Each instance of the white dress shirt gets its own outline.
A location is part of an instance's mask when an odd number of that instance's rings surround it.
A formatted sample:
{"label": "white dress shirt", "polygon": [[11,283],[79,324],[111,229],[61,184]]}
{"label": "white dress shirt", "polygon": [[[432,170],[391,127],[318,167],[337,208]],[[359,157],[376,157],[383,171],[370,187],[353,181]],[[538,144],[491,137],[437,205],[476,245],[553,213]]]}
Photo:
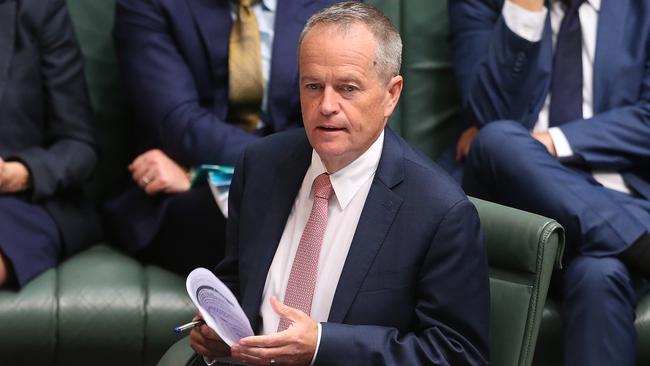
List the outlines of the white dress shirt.
{"label": "white dress shirt", "polygon": [[[582,91],[583,107],[583,118],[587,119],[593,117],[593,67],[595,58],[597,29],[601,0],[586,0],[578,10],[581,24],[582,40],[583,87]],[[502,12],[506,25],[517,35],[531,42],[537,42],[541,40],[544,29],[546,16],[549,10],[545,7],[539,12],[529,11],[515,4],[510,0],[505,0]],[[566,138],[560,127],[553,127],[549,129],[549,114],[550,92],[546,99],[533,130],[534,132],[548,131],[553,141],[558,157],[563,158],[571,157],[573,153],[570,143]],[[595,180],[607,188],[630,194],[630,190],[626,185],[621,175],[614,171],[593,171],[592,174]],[[564,15],[564,9],[561,1],[551,1],[550,18],[554,46]]]}
{"label": "white dress shirt", "polygon": [[[318,270],[311,309],[310,317],[317,322],[327,321],[335,292],[352,240],[383,150],[384,131],[365,153],[344,168],[329,176],[335,193],[329,201],[328,212],[328,220],[320,253]],[[315,150],[312,154],[311,164],[306,173],[286,224],[266,279],[260,311],[262,322],[261,334],[271,334],[277,332],[280,317],[273,309],[269,301],[273,295],[283,302],[286,288],[294,257],[313,205],[312,184],[315,178],[327,170]],[[321,327],[319,323],[317,350],[320,342]]]}

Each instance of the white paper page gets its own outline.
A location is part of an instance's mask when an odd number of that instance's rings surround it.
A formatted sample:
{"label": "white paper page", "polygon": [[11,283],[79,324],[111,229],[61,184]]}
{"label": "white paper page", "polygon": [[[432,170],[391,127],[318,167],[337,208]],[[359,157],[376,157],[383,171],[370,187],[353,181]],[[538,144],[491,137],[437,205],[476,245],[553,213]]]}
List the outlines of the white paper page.
{"label": "white paper page", "polygon": [[204,268],[197,268],[188,275],[186,282],[186,287],[190,297],[200,312],[207,325],[217,333],[222,338],[224,342],[230,346],[239,342],[240,339],[254,335],[253,331],[247,317],[232,292],[210,271]]}

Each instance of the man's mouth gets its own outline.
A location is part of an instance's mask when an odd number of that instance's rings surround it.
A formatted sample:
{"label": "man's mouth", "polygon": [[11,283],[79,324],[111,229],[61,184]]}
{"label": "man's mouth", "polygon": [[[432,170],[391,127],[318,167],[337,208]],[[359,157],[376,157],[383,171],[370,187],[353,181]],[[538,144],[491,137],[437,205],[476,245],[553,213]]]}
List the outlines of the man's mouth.
{"label": "man's mouth", "polygon": [[333,132],[345,130],[342,128],[334,126],[318,126],[317,129],[327,132]]}

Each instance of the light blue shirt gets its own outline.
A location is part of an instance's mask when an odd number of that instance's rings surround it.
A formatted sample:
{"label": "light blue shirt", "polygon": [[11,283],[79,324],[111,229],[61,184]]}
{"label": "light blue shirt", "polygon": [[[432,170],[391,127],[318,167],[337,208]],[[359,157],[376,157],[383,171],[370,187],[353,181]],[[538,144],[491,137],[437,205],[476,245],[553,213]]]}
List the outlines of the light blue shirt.
{"label": "light blue shirt", "polygon": [[[260,38],[262,65],[262,74],[264,82],[264,91],[261,109],[263,114],[267,112],[268,98],[268,86],[270,75],[271,61],[274,36],[274,26],[278,0],[261,0],[255,3],[252,7],[257,20],[260,32]],[[234,21],[237,16],[237,1],[231,1],[231,16]],[[258,128],[264,127],[261,119],[258,123]]]}

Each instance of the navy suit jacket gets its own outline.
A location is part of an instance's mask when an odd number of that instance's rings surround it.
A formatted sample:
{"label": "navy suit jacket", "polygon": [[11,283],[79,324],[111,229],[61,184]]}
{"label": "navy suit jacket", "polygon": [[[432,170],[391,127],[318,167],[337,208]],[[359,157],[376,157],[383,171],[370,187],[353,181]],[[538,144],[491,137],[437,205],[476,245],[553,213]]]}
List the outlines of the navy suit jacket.
{"label": "navy suit jacket", "polygon": [[19,160],[27,167],[31,175],[31,189],[20,196],[31,202],[44,206],[55,220],[63,238],[65,254],[69,255],[98,240],[101,235],[99,218],[94,208],[83,196],[82,186],[93,172],[97,161],[92,111],[90,107],[83,70],[83,61],[64,0],[2,0],[0,4],[0,157],[5,160]]}
{"label": "navy suit jacket", "polygon": [[[488,363],[489,294],[487,261],[477,212],[457,184],[441,170],[390,130],[386,129],[383,152],[355,233],[334,297],[328,321],[322,324],[322,335],[316,365],[478,365]],[[270,136],[248,148],[237,166],[230,193],[226,257],[214,272],[237,294],[254,330],[262,324],[259,314],[265,280],[289,215],[311,160],[312,149],[302,129]]]}
{"label": "navy suit jacket", "polygon": [[[135,114],[136,152],[140,153],[158,147],[179,164],[186,167],[196,167],[201,164],[235,165],[246,145],[263,135],[301,126],[298,83],[297,48],[299,36],[308,18],[319,10],[332,4],[338,0],[279,0],[276,7],[275,28],[270,72],[267,113],[264,117],[265,129],[254,134],[247,132],[226,120],[229,111],[228,94],[228,52],[230,31],[233,23],[230,0],[117,0],[114,34],[118,62],[127,93]],[[150,197],[129,180],[129,188],[106,206],[109,219],[120,242],[130,250],[142,248],[150,242],[158,230],[168,203],[167,196]]]}
{"label": "navy suit jacket", "polygon": [[[228,55],[229,37],[233,21],[231,15],[230,0],[118,0],[114,33],[118,61],[124,82],[135,113],[141,151],[155,147],[160,148],[179,164],[189,167],[205,163],[234,165],[246,145],[260,136],[244,131],[226,120],[228,113]],[[268,87],[268,111],[264,121],[267,126],[265,134],[301,125],[298,86],[297,46],[299,36],[308,17],[336,0],[279,0],[276,9],[275,30]]]}
{"label": "navy suit jacket", "polygon": [[[593,118],[570,121],[561,127],[579,163],[584,164],[591,169],[620,171],[627,183],[647,199],[650,199],[650,46],[650,0],[602,0],[598,21],[593,86]],[[449,8],[453,56],[466,116],[479,127],[496,120],[515,120],[532,129],[549,89],[553,52],[549,17],[540,42],[531,43],[521,38],[508,29],[501,14],[503,0],[450,0]]]}

